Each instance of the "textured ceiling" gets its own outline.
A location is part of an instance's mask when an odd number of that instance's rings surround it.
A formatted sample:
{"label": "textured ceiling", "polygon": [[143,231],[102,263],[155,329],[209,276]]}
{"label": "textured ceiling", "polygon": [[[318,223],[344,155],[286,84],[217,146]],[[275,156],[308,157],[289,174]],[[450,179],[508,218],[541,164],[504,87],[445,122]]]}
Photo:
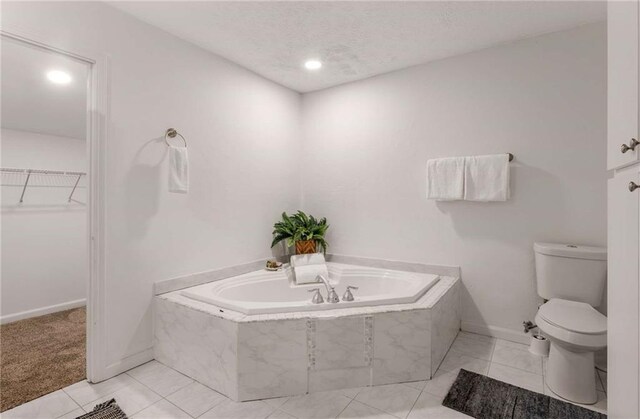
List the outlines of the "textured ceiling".
{"label": "textured ceiling", "polygon": [[[33,132],[44,134],[81,139],[86,139],[87,86],[88,66],[65,56],[52,53],[3,37],[1,45],[1,105],[2,109],[1,124],[2,128]],[[69,73],[72,78],[71,84],[63,85],[52,84],[45,76],[49,70],[60,70]]]}
{"label": "textured ceiling", "polygon": [[[401,2],[319,2],[311,1],[289,2],[158,2],[154,1],[132,2],[110,2],[115,7],[243,66],[269,79],[301,92],[308,92],[442,58],[526,37],[570,28],[585,23],[602,20],[606,17],[606,2],[560,1]],[[302,67],[307,58],[319,58],[325,64],[321,70],[311,73]]]}

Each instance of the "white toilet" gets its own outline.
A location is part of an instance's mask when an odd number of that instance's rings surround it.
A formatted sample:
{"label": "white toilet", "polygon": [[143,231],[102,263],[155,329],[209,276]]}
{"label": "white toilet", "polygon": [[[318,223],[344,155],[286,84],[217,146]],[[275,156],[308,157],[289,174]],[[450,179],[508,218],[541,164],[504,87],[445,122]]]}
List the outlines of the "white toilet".
{"label": "white toilet", "polygon": [[593,308],[600,305],[606,281],[607,264],[606,259],[606,248],[547,243],[534,243],[538,295],[548,301],[539,308],[535,318],[535,322],[543,334],[549,338],[551,343],[546,372],[546,382],[549,389],[559,396],[573,402],[585,404],[594,404],[597,400],[594,366],[594,352],[606,347],[607,337],[607,318]]}

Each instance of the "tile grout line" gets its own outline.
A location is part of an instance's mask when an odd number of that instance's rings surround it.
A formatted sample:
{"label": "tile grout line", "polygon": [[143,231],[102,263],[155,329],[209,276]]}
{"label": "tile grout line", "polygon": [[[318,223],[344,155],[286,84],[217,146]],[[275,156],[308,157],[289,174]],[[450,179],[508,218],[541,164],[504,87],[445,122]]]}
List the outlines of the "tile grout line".
{"label": "tile grout line", "polygon": [[547,395],[546,394],[546,380],[547,382],[546,375],[546,370],[544,360],[543,361],[542,367],[543,377],[543,394]]}
{"label": "tile grout line", "polygon": [[[418,395],[418,396],[412,405],[407,414],[405,417],[405,419],[409,417],[414,409],[417,402],[425,391],[424,388],[423,388]],[[430,393],[426,392],[428,393],[426,394],[432,394]],[[435,372],[434,375],[435,377]],[[425,385],[426,387],[426,384]],[[446,398],[446,395],[445,396]]]}
{"label": "tile grout line", "polygon": [[279,408],[276,408],[273,412],[268,415],[267,418],[271,417],[274,413],[279,412],[283,413],[294,418],[298,419],[297,417]]}
{"label": "tile grout line", "polygon": [[543,373],[538,374],[529,370],[527,370],[510,365],[495,361],[490,361],[490,364],[495,364],[511,368],[516,369],[520,371],[535,375],[539,376],[543,376]]}
{"label": "tile grout line", "polygon": [[600,370],[596,368],[596,374],[601,384],[601,386],[606,396],[607,394],[607,389],[603,380],[602,379],[601,371]]}
{"label": "tile grout line", "polygon": [[[272,409],[270,413],[264,418],[266,418],[270,416],[279,409],[269,404],[264,401],[266,399],[259,399],[256,401],[260,401],[263,404],[267,406]],[[222,403],[218,403],[219,406]]]}
{"label": "tile grout line", "polygon": [[[86,412],[82,406],[80,406],[78,402],[62,388],[62,392],[74,402],[82,411],[86,413]],[[58,418],[64,416],[74,410],[71,410],[70,412],[66,412],[65,414],[58,416]]]}
{"label": "tile grout line", "polygon": [[[159,394],[148,386],[129,374],[129,373],[130,370],[123,373],[125,374],[130,377],[130,378],[136,382],[149,390],[153,393],[157,395],[162,398],[164,398],[163,396]],[[126,388],[126,386],[123,387],[109,394],[111,394],[121,390],[122,388]]]}
{"label": "tile grout line", "polygon": [[[83,380],[72,384],[62,389],[81,409],[87,413],[83,406],[77,401],[71,395],[65,391],[65,388],[68,388],[69,386],[84,382],[91,386],[96,385],[96,384],[88,382],[86,378]],[[102,395],[87,402],[86,404],[93,403],[101,398],[119,391],[128,385],[125,384],[108,393]],[[105,380],[101,382],[101,383],[123,375],[128,375],[124,372]],[[134,381],[138,381],[135,378]],[[130,377],[132,379],[134,378]]]}
{"label": "tile grout line", "polygon": [[[150,391],[154,394],[160,397],[160,399],[137,411],[130,416],[132,417],[144,410],[154,405],[160,401],[165,400],[180,410],[184,411],[175,405],[169,400],[168,400],[163,396],[152,389],[147,385],[142,382],[128,373],[136,368],[133,368],[123,373],[130,377],[130,378],[144,387]],[[109,394],[115,393],[127,387],[126,385],[121,388]],[[181,387],[177,390],[170,394],[169,395],[173,394],[191,383]],[[152,362],[156,360],[153,360],[141,365],[144,365]],[[186,414],[191,417],[187,412],[183,412]],[[158,364],[165,365],[160,363]]]}
{"label": "tile grout line", "polygon": [[349,403],[334,417],[337,418],[351,405],[351,404],[355,399],[354,397],[354,399],[350,399]]}
{"label": "tile grout line", "polygon": [[[429,380],[426,381],[419,393],[418,396],[412,405],[404,419],[408,418],[411,414],[416,405],[418,400],[419,400],[423,393],[436,397],[440,397],[439,395],[435,395],[425,390],[428,381],[433,380],[438,371],[440,371],[441,366],[444,360],[450,351],[453,344],[460,334],[460,330],[453,341],[451,345],[445,354],[440,364]],[[450,371],[445,371],[446,373],[450,373]]]}
{"label": "tile grout line", "polygon": [[458,332],[454,338],[446,353],[444,355],[440,363],[433,374],[433,376],[429,379],[433,379],[434,376],[435,378],[435,374],[440,370],[443,363],[447,356],[452,350],[453,345],[458,338],[462,330],[458,330]]}
{"label": "tile grout line", "polygon": [[[223,396],[225,399],[215,404],[204,412],[193,418],[198,418],[202,416],[206,413],[225,402],[227,400],[231,400],[226,396],[220,393],[216,392],[217,393]],[[191,415],[187,413],[190,417]],[[210,389],[214,391],[216,390]],[[274,413],[272,411],[272,413],[270,415]]]}
{"label": "tile grout line", "polygon": [[[186,414],[189,417],[193,418],[194,417],[178,406],[176,404],[165,398],[163,398],[161,399],[142,410],[144,410],[158,403],[163,400],[164,400],[175,407],[179,410]],[[139,411],[138,413],[140,413]]]}
{"label": "tile grout line", "polygon": [[[354,396],[349,403],[338,415],[342,413],[351,403],[351,401],[355,401],[376,410],[392,416],[399,419],[404,419],[397,416],[384,410],[374,406],[372,406],[364,401],[358,400]],[[376,386],[367,386],[367,388],[372,388],[387,385],[402,385],[406,387],[411,389],[418,390],[413,387],[409,386],[404,383],[393,383],[389,384],[383,384]],[[363,388],[362,387],[357,394],[359,395]],[[408,415],[412,409],[415,402],[414,403],[409,411]],[[422,391],[421,389],[418,397],[419,398]],[[348,398],[348,396],[344,396]],[[417,397],[416,400],[417,402]]]}
{"label": "tile grout line", "polygon": [[[433,380],[436,374],[441,371],[442,364],[450,352],[459,353],[457,354],[468,356],[468,355],[460,353],[453,349],[453,344],[460,336],[463,330],[459,330],[448,349],[438,367],[431,377],[428,381]],[[421,396],[425,393],[432,396],[440,398],[441,396],[432,393],[426,390],[426,382],[418,396],[414,402],[406,417],[410,416],[417,403]],[[494,341],[493,342],[491,358],[493,357],[493,352],[495,349],[495,344],[497,340],[493,337]],[[442,370],[445,373],[451,373],[454,371]],[[489,360],[489,365],[487,368],[487,375],[491,362],[491,360]],[[477,358],[469,356],[474,359],[481,359]]]}
{"label": "tile grout line", "polygon": [[491,351],[491,354],[489,362],[489,366],[487,372],[487,376],[489,376],[489,373],[491,369],[491,365],[493,364],[493,359],[495,351],[495,347],[497,340],[497,338],[493,343]]}
{"label": "tile grout line", "polygon": [[[124,373],[136,382],[140,384],[155,394],[164,399],[191,384],[197,381],[183,374],[178,371],[166,366],[166,367],[178,373],[193,381],[181,387],[169,394],[165,397],[160,394],[141,381],[137,379],[128,373],[135,368],[129,370]],[[115,391],[120,391],[121,389],[126,387],[126,385],[121,388]],[[153,362],[157,362],[157,361],[153,360],[147,363]],[[157,364],[164,365],[165,364],[159,363]]]}

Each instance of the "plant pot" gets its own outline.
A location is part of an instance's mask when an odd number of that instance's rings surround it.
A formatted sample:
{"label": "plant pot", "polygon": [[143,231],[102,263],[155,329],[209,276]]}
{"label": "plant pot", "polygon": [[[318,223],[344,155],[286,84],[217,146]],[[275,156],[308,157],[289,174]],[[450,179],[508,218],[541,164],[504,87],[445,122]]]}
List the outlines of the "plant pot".
{"label": "plant pot", "polygon": [[313,240],[306,240],[304,241],[296,241],[295,246],[296,250],[296,254],[305,254],[316,253],[316,242]]}

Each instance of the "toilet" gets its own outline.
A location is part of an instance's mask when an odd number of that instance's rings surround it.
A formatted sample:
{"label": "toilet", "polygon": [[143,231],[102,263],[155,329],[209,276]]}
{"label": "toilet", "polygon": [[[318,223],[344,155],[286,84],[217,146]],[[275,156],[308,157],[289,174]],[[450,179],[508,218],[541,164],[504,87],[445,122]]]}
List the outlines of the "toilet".
{"label": "toilet", "polygon": [[534,243],[537,290],[538,295],[546,301],[539,309],[535,317],[535,322],[540,330],[551,342],[546,372],[546,384],[552,392],[564,399],[581,404],[593,404],[597,402],[594,357],[595,352],[606,347],[607,337],[607,318],[595,309],[601,303],[606,282],[607,262],[606,248],[550,243]]}

